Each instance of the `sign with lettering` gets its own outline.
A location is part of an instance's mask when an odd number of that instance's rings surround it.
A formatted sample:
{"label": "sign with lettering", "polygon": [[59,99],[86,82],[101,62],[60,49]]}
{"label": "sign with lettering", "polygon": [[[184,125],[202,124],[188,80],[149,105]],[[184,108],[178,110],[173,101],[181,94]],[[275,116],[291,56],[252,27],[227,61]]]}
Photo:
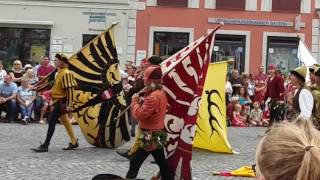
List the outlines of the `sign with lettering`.
{"label": "sign with lettering", "polygon": [[[288,27],[294,27],[294,22],[282,21],[263,20],[245,19],[237,19],[219,18],[208,18],[208,23],[211,23],[218,24],[223,22],[225,24],[231,24],[244,25],[248,25],[265,26],[271,26]],[[301,23],[301,27],[304,27],[305,24],[303,23]]]}
{"label": "sign with lettering", "polygon": [[106,16],[116,16],[116,13],[110,12],[84,12],[81,14],[86,15],[90,16],[89,17],[89,23],[93,23],[91,22],[96,23],[94,22],[102,23],[106,23]]}

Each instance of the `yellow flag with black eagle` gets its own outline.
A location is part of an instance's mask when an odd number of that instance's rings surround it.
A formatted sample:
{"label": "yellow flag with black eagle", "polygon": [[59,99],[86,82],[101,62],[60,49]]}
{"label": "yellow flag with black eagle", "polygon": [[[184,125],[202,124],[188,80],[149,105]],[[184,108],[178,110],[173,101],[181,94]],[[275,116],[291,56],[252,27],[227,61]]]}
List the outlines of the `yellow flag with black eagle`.
{"label": "yellow flag with black eagle", "polygon": [[104,32],[84,46],[81,50],[68,59],[69,68],[77,82],[78,86],[74,96],[73,107],[73,116],[77,121],[86,140],[91,144],[98,147],[109,147],[113,148],[121,145],[125,142],[130,140],[129,129],[129,123],[128,112],[123,115],[118,119],[114,119],[125,109],[126,105],[119,68],[119,62],[115,43],[114,32],[114,24]]}
{"label": "yellow flag with black eagle", "polygon": [[204,149],[215,152],[230,153],[234,153],[228,141],[227,136],[226,113],[225,90],[225,84],[226,78],[228,61],[223,62],[215,63],[209,65],[202,95],[199,108],[197,121],[196,126],[197,124],[193,146],[194,147]]}

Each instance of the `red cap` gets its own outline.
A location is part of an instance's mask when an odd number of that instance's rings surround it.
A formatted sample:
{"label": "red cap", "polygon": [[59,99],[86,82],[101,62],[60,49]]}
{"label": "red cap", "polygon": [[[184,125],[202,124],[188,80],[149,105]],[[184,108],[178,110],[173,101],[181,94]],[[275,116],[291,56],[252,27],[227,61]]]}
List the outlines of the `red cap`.
{"label": "red cap", "polygon": [[144,73],[144,77],[150,82],[161,82],[162,80],[162,72],[160,66],[156,65],[152,65],[150,66],[146,69]]}
{"label": "red cap", "polygon": [[146,58],[144,58],[143,60],[142,58],[140,65],[147,64],[148,62]]}
{"label": "red cap", "polygon": [[276,68],[277,67],[273,64],[269,64],[268,67],[269,70],[275,70]]}

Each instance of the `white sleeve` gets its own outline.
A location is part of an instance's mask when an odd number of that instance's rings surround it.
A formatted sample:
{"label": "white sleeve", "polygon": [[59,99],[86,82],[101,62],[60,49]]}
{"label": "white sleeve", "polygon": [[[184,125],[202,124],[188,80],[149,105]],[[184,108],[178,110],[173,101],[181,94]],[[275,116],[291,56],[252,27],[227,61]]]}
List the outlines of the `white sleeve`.
{"label": "white sleeve", "polygon": [[304,118],[309,119],[311,116],[314,103],[314,100],[312,95],[311,92],[305,89],[302,89],[299,95],[299,103],[300,111],[301,111],[299,116],[302,116]]}

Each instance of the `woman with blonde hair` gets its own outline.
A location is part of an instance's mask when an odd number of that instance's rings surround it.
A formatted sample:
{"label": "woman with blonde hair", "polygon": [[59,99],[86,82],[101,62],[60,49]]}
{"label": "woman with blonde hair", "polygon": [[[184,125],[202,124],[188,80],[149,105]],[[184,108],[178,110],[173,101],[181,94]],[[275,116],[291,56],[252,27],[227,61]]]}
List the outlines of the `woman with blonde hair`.
{"label": "woman with blonde hair", "polygon": [[17,59],[18,60],[14,60],[12,69],[10,73],[12,73],[11,76],[13,75],[13,82],[14,82],[18,85],[16,86],[20,86],[21,85],[21,81],[23,74],[23,68],[22,63],[21,61]]}
{"label": "woman with blonde hair", "polygon": [[274,126],[259,143],[256,153],[256,170],[258,179],[263,180],[320,180],[320,132],[315,129],[312,122],[299,117],[294,123],[284,123]]}
{"label": "woman with blonde hair", "polygon": [[28,80],[30,85],[32,85],[36,83],[37,81],[36,76],[35,78],[34,70],[31,68],[30,68],[26,70],[23,76],[24,78]]}

